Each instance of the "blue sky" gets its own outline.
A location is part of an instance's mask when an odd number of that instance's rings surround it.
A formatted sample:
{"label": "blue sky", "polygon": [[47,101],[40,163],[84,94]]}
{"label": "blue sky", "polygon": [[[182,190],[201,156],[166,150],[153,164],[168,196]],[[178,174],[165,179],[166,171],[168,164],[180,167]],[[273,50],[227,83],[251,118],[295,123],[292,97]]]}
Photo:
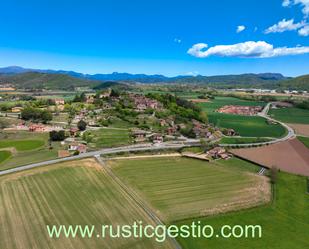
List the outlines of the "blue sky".
{"label": "blue sky", "polygon": [[[309,73],[309,55],[308,16],[306,7],[309,7],[308,0],[252,0],[248,1],[240,0],[229,1],[225,0],[208,1],[186,0],[179,1],[159,0],[102,0],[74,1],[62,0],[44,1],[30,0],[26,1],[10,0],[1,3],[0,46],[0,67],[15,65],[32,68],[73,70],[86,73],[110,73],[116,71],[121,72],[174,75],[185,74],[197,74],[209,75],[254,72],[280,72],[289,76],[294,76]],[[203,44],[203,47],[196,47],[188,53],[195,44]],[[237,26],[244,26],[242,32],[237,32]],[[228,47],[216,47],[223,44]],[[284,47],[292,48],[288,52]]]}

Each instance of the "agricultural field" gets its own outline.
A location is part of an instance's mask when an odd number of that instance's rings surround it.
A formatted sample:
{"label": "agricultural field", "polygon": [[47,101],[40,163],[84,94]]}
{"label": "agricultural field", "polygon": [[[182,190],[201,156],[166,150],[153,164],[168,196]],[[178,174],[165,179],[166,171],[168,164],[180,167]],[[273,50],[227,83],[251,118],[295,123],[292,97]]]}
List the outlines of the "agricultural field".
{"label": "agricultural field", "polygon": [[309,196],[306,192],[307,188],[306,178],[285,173],[279,173],[278,179],[274,189],[275,193],[273,202],[266,206],[212,217],[186,220],[176,223],[178,226],[200,221],[202,225],[212,225],[217,233],[215,234],[220,234],[220,228],[224,225],[258,225],[262,226],[262,238],[218,238],[214,237],[210,239],[190,238],[178,240],[184,249],[203,249],[208,248],[215,249],[219,249],[223,248],[228,249],[267,248],[278,249],[303,249],[308,248],[308,241],[309,215],[308,211],[309,207]]}
{"label": "agricultural field", "polygon": [[289,173],[302,175],[309,176],[309,149],[301,142],[297,138],[293,139],[290,139],[282,142],[260,147],[249,148],[233,149],[229,151],[239,157],[244,159],[269,168],[275,167],[281,170]]}
{"label": "agricultural field", "polygon": [[224,137],[220,140],[220,144],[240,144],[255,143],[268,142],[272,140],[268,138],[258,137]]}
{"label": "agricultural field", "polygon": [[69,117],[68,113],[59,113],[59,115],[53,115],[53,120],[51,121],[55,122],[68,123]]}
{"label": "agricultural field", "polygon": [[249,101],[236,98],[232,97],[217,97],[214,99],[207,103],[201,103],[199,104],[205,112],[206,111],[210,122],[219,127],[224,128],[229,128],[233,129],[237,132],[242,136],[249,137],[280,137],[284,136],[286,132],[285,128],[278,124],[268,124],[265,118],[254,116],[246,116],[217,113],[216,110],[226,105],[256,106],[265,106],[266,102],[254,101]]}
{"label": "agricultural field", "polygon": [[290,108],[270,109],[268,114],[272,117],[280,121],[293,124],[293,123],[300,124],[309,124],[309,110],[308,110],[297,108],[292,107]]}
{"label": "agricultural field", "polygon": [[44,141],[42,140],[3,140],[5,141],[0,141],[0,148],[14,148],[18,151],[22,151],[33,150],[43,146],[44,145]]}
{"label": "agricultural field", "polygon": [[0,135],[0,147],[2,151],[10,151],[11,155],[7,160],[0,161],[0,170],[3,170],[23,165],[52,159],[57,158],[58,154],[57,153],[60,146],[60,142],[53,142],[52,144],[53,148],[51,150],[48,145],[48,133],[40,133],[18,132],[2,132]]}
{"label": "agricultural field", "polygon": [[303,137],[299,136],[298,138],[297,136],[298,140],[300,140],[308,149],[309,147],[309,137]]}
{"label": "agricultural field", "polygon": [[11,156],[11,152],[9,151],[0,151],[0,163],[1,163],[10,158]]}
{"label": "agricultural field", "polygon": [[[132,238],[128,239],[119,238],[115,239],[107,238],[96,238],[102,224],[118,224],[122,225],[131,224],[135,221],[141,221],[145,224],[155,225],[139,206],[132,201],[93,159],[79,160],[35,169],[12,175],[0,177],[0,216],[2,225],[0,229],[0,248],[14,248],[18,249],[31,248],[35,249],[48,248],[66,249],[73,248],[95,249],[120,248],[126,249],[133,248],[142,249],[173,248],[169,242],[159,243],[147,238],[136,239]],[[72,238],[61,237],[57,239],[49,238],[46,225],[94,225],[96,229],[94,235],[91,239],[78,237]]]}
{"label": "agricultural field", "polygon": [[207,103],[201,103],[200,105],[207,113],[211,113],[216,111],[218,109],[226,105],[231,105],[250,106],[264,106],[267,104],[264,102],[259,101],[255,101],[243,100],[238,98],[232,97],[214,97],[216,98]]}
{"label": "agricultural field", "polygon": [[209,122],[214,124],[219,127],[224,128],[229,128],[233,129],[242,136],[247,137],[269,137],[276,138],[283,137],[286,133],[286,129],[279,124],[268,124],[267,120],[261,117],[257,116],[245,116],[225,114],[218,113],[208,114],[209,118]]}
{"label": "agricultural field", "polygon": [[145,199],[151,204],[154,210],[156,210],[159,217],[166,221],[172,221],[194,217],[212,215],[218,213],[250,207],[262,204],[270,200],[270,190],[267,178],[251,174],[240,170],[193,159],[171,157],[173,158],[159,158],[137,159],[107,161],[116,175],[139,193]]}
{"label": "agricultural field", "polygon": [[98,130],[88,131],[86,132],[86,136],[89,136],[91,139],[91,145],[92,143],[94,148],[103,148],[117,146],[126,145],[131,143],[130,131],[128,129],[114,128],[102,128]]}
{"label": "agricultural field", "polygon": [[244,160],[240,159],[236,157],[232,157],[231,159],[227,160],[219,160],[215,161],[215,163],[233,170],[235,169],[246,172],[258,173],[261,168],[261,167],[257,165]]}

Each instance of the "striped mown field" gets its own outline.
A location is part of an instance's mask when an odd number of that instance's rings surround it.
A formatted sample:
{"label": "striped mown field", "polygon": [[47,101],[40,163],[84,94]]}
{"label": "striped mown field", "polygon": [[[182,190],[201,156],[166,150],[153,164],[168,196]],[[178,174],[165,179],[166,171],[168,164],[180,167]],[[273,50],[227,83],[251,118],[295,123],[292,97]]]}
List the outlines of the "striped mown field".
{"label": "striped mown field", "polygon": [[93,137],[93,142],[97,148],[103,148],[116,146],[127,145],[131,143],[130,133],[128,129],[102,128],[101,129],[93,131],[87,131],[88,135]]}
{"label": "striped mown field", "polygon": [[205,216],[259,205],[269,201],[270,197],[270,187],[267,178],[248,173],[236,167],[231,168],[221,165],[198,160],[172,157],[174,158],[157,158],[108,161],[114,172],[125,182],[133,188],[151,204],[153,208],[162,219],[166,221],[171,221],[185,219],[191,217]]}
{"label": "striped mown field", "polygon": [[[142,221],[147,224],[153,224],[152,220],[147,216],[141,208],[132,201],[129,197],[107,174],[92,158],[80,161],[75,161],[44,167],[6,176],[0,177],[0,248],[10,248],[22,249],[27,248],[38,249],[47,248],[63,249],[76,248],[91,249],[118,248],[125,249],[138,248],[142,249],[173,248],[169,243],[159,243],[149,239],[126,239],[96,238],[102,224],[125,225],[130,225],[135,221]],[[61,225],[95,225],[97,229],[94,237],[83,239],[79,237],[67,239],[63,236],[58,239],[51,239],[48,235],[46,225]]]}

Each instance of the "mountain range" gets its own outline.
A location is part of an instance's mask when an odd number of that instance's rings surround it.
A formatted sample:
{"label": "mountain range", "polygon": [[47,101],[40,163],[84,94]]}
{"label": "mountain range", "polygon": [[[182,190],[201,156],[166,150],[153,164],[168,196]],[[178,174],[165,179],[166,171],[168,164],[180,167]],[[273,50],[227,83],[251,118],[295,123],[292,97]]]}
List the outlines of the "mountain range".
{"label": "mountain range", "polygon": [[229,75],[205,76],[200,75],[194,76],[183,76],[169,77],[157,74],[153,75],[140,74],[120,73],[116,72],[109,74],[85,74],[72,71],[58,70],[53,70],[31,69],[15,66],[9,66],[11,67],[0,68],[0,83],[11,83],[19,87],[36,89],[45,88],[51,89],[55,88],[66,89],[74,89],[74,87],[81,86],[95,87],[105,81],[118,81],[130,83],[134,82],[145,83],[165,83],[188,84],[200,84],[220,88],[267,88],[271,89],[278,88],[286,89],[309,90],[309,75],[306,75],[294,78],[286,77],[279,73],[269,73]]}

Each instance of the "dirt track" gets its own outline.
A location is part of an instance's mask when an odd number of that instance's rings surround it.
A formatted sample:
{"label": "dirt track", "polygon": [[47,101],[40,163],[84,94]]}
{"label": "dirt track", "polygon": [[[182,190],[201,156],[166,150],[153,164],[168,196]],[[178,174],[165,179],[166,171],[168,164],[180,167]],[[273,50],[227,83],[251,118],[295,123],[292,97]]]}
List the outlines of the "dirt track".
{"label": "dirt track", "polygon": [[300,141],[296,139],[286,141],[276,144],[256,148],[236,149],[230,151],[237,156],[259,164],[269,168],[275,166],[283,171],[295,174],[309,176],[309,149],[304,146]]}
{"label": "dirt track", "polygon": [[294,129],[297,135],[308,136],[309,138],[309,125],[307,124],[286,124],[289,126]]}

